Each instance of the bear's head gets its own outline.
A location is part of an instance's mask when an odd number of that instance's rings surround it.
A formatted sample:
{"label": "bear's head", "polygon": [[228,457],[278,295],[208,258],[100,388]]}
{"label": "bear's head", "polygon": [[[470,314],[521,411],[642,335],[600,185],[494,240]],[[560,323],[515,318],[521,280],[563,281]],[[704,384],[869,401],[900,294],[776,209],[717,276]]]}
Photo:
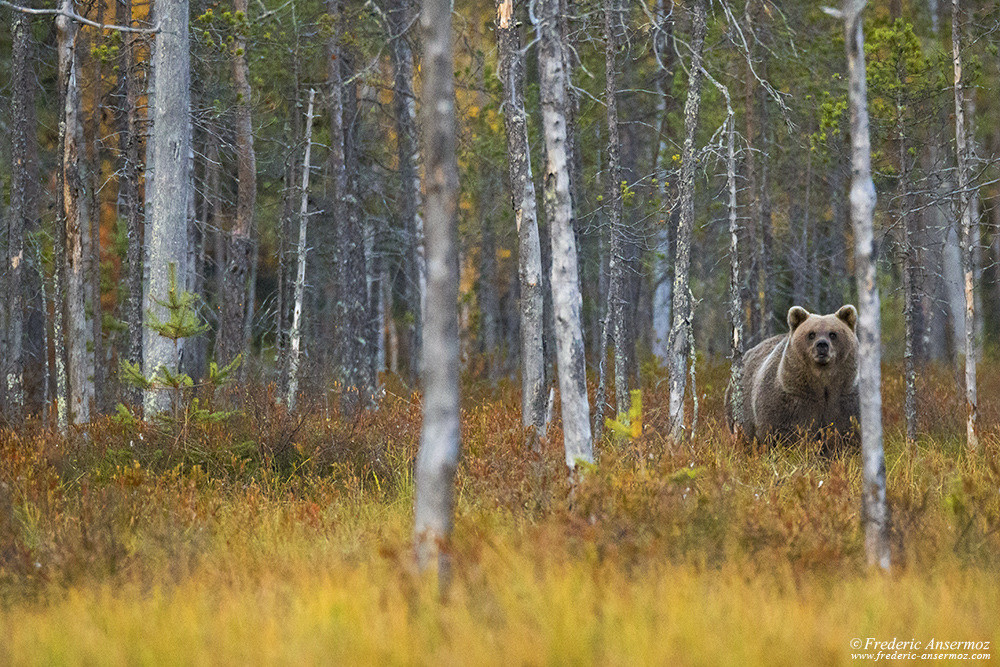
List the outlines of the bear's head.
{"label": "bear's head", "polygon": [[787,319],[790,329],[790,339],[789,350],[799,362],[807,364],[817,373],[832,372],[836,369],[845,371],[853,375],[856,363],[857,339],[855,333],[857,311],[853,305],[844,305],[835,314],[823,315],[811,314],[802,307],[794,306],[788,311]]}

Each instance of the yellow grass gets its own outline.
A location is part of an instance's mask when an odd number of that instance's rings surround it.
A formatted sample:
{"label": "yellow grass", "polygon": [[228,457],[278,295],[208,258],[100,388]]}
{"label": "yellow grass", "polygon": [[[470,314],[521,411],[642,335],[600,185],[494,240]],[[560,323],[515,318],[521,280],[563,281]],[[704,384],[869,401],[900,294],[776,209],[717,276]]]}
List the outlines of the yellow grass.
{"label": "yellow grass", "polygon": [[[712,387],[725,381],[723,369],[707,370],[701,379],[706,390],[699,441],[678,448],[664,439],[662,396],[647,386],[643,436],[604,444],[599,464],[570,495],[555,433],[537,459],[523,450],[514,393],[480,390],[466,405],[451,588],[443,599],[432,579],[415,574],[409,552],[413,458],[420,417],[410,397],[389,399],[381,414],[350,419],[315,411],[301,425],[260,397],[226,427],[208,426],[183,434],[102,423],[91,428],[91,440],[61,440],[38,428],[0,433],[0,664],[507,664],[713,665],[854,664],[852,640],[988,641],[993,662],[1000,637],[1000,441],[995,420],[984,425],[985,452],[976,457],[962,453],[959,437],[927,436],[909,452],[893,430],[892,387],[887,401],[889,490],[894,514],[894,572],[886,577],[866,567],[858,515],[860,474],[854,458],[828,460],[806,447],[757,455],[735,450],[718,424],[721,408]],[[944,415],[950,393],[927,395]]]}

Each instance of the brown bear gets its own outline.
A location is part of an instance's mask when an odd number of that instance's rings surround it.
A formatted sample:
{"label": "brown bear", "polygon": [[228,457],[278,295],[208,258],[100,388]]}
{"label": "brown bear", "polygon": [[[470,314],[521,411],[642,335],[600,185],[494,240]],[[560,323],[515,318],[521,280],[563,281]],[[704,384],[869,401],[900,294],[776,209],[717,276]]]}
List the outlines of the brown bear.
{"label": "brown bear", "polygon": [[730,429],[735,433],[741,432],[747,444],[756,440],[763,445],[792,441],[803,436],[813,438],[824,435],[824,449],[831,452],[845,445],[856,447],[859,441],[852,419],[858,417],[856,310],[853,305],[845,305],[834,314],[821,316],[812,314],[797,305],[789,309],[787,317],[789,333],[768,338],[747,352],[744,357],[743,398],[743,415],[737,418],[732,400],[732,386],[727,391],[726,404]]}

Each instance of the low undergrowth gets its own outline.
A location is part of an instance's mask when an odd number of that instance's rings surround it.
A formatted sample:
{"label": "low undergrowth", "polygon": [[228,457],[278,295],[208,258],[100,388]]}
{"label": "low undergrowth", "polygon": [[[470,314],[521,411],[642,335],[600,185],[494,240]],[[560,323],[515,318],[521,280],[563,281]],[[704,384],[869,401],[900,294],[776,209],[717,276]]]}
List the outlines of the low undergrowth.
{"label": "low undergrowth", "polygon": [[721,422],[725,368],[712,367],[699,373],[699,426],[691,442],[673,443],[666,438],[665,385],[654,371],[644,389],[644,423],[640,437],[606,440],[574,489],[568,484],[557,423],[536,454],[525,449],[515,389],[471,383],[463,404],[463,458],[458,477],[453,583],[445,600],[412,566],[409,547],[414,461],[420,429],[419,397],[390,382],[379,410],[347,418],[321,400],[292,416],[281,410],[266,387],[229,396],[236,412],[225,422],[164,426],[101,421],[64,439],[34,423],[0,437],[0,662],[358,662],[708,664],[850,662],[854,637],[1000,641],[1000,448],[998,367],[981,370],[982,452],[963,452],[961,402],[947,371],[929,371],[921,388],[921,440],[908,449],[900,434],[902,385],[886,372],[887,467],[895,568],[891,576],[872,575],[865,562],[859,515],[860,468],[856,457],[827,458],[808,446],[759,453],[736,449]]}

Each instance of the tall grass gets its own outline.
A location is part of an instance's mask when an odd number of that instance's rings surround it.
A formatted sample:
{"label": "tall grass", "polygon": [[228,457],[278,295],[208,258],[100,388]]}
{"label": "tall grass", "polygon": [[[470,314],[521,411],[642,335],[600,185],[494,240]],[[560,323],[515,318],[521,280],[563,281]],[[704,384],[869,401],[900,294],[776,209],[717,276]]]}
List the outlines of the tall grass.
{"label": "tall grass", "polygon": [[285,415],[263,388],[235,397],[241,410],[228,422],[183,429],[99,422],[65,440],[36,425],[0,432],[0,664],[150,663],[738,664],[849,663],[854,637],[1000,641],[1000,433],[998,425],[999,368],[982,369],[984,452],[974,457],[961,450],[962,405],[947,371],[933,371],[921,387],[923,438],[912,451],[904,447],[899,429],[902,386],[886,373],[887,466],[897,568],[888,578],[866,570],[859,521],[860,470],[855,456],[828,459],[808,445],[761,453],[736,450],[721,424],[724,367],[700,372],[701,426],[696,440],[677,446],[666,439],[665,397],[653,372],[644,391],[644,431],[638,439],[605,441],[597,464],[570,493],[555,427],[537,456],[524,450],[515,389],[469,382],[463,410],[463,461],[459,472],[454,581],[447,599],[413,569],[410,557],[412,466],[419,430],[419,397],[392,385],[380,411],[348,419],[317,404],[299,416]]}

